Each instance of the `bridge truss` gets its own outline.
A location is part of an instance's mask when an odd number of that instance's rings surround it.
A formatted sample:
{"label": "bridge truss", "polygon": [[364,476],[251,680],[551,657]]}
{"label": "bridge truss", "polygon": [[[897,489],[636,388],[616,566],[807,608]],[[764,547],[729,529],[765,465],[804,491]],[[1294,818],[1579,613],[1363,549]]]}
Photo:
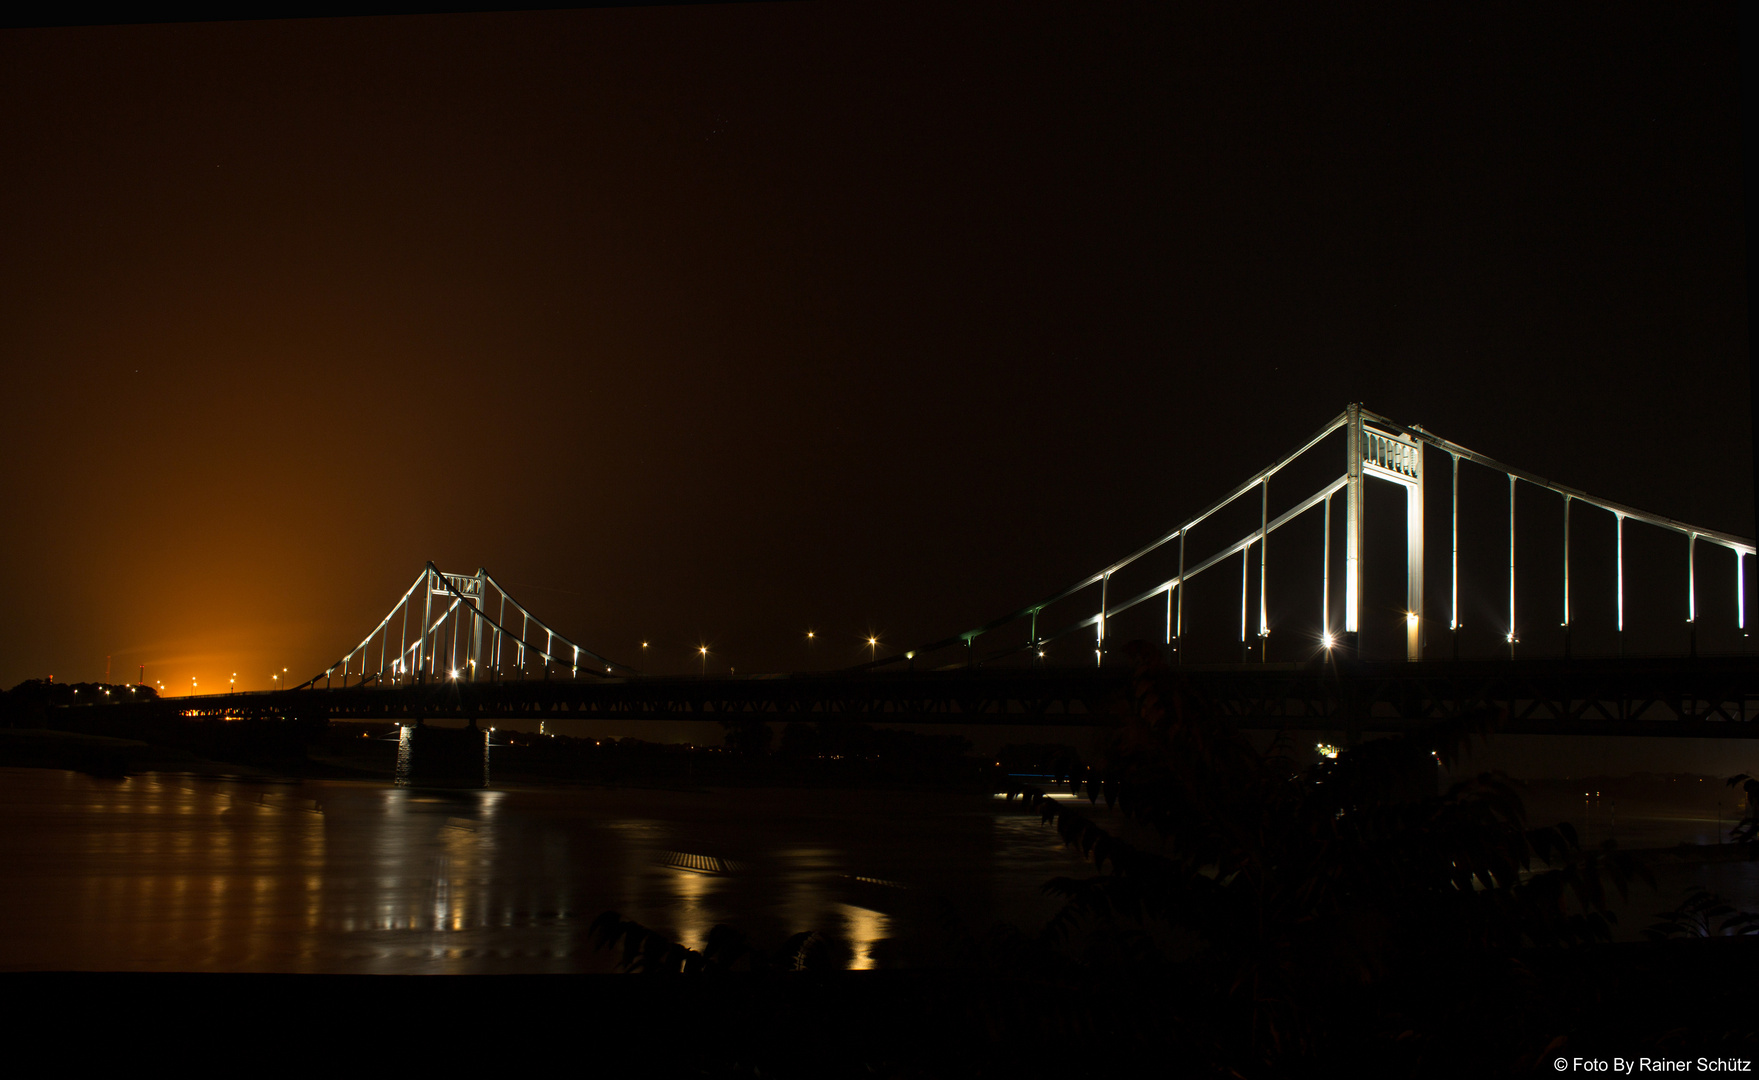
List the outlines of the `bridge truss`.
{"label": "bridge truss", "polygon": [[[1426,450],[1448,454],[1452,471],[1449,629],[1459,628],[1459,474],[1462,461],[1505,475],[1508,485],[1507,641],[1511,656],[1518,637],[1516,602],[1516,489],[1521,482],[1554,493],[1561,498],[1564,527],[1561,617],[1567,656],[1572,625],[1569,515],[1575,503],[1613,515],[1616,532],[1616,615],[1621,651],[1625,626],[1624,526],[1628,519],[1682,536],[1687,540],[1684,607],[1695,651],[1698,610],[1697,546],[1701,541],[1733,552],[1737,624],[1745,631],[1744,559],[1755,553],[1754,540],[1690,524],[1603,499],[1496,460],[1416,426],[1404,427],[1353,402],[1292,453],[1259,471],[1215,503],[1152,542],[1049,597],[956,635],[858,666],[856,670],[913,664],[918,657],[963,645],[966,666],[978,664],[977,639],[1025,622],[1026,636],[981,658],[993,660],[1025,652],[1037,663],[1048,643],[1093,628],[1095,664],[1104,662],[1108,621],[1151,600],[1165,602],[1165,645],[1175,650],[1185,633],[1185,586],[1196,577],[1239,556],[1241,573],[1240,637],[1243,656],[1253,631],[1249,602],[1254,550],[1259,589],[1255,636],[1261,640],[1271,633],[1266,598],[1268,540],[1274,532],[1315,510],[1323,517],[1324,552],[1319,583],[1323,627],[1320,644],[1328,654],[1335,646],[1358,656],[1363,571],[1363,512],[1366,481],[1375,479],[1398,485],[1406,494],[1406,544],[1405,659],[1420,661],[1426,614],[1424,605]],[[1345,432],[1344,471],[1275,517],[1269,516],[1271,480],[1342,428]],[[1258,527],[1206,551],[1187,550],[1193,531],[1228,507],[1257,496]],[[1131,596],[1113,596],[1112,577],[1147,556],[1176,543],[1177,569],[1173,575]],[[1334,619],[1331,544],[1332,498],[1341,495],[1345,504],[1342,619]],[[1056,627],[1041,628],[1040,617],[1047,609],[1097,586],[1098,602],[1092,612]]]}
{"label": "bridge truss", "polygon": [[[564,667],[572,678],[584,673],[598,676],[639,674],[636,670],[608,659],[564,637],[511,596],[483,567],[470,575],[445,573],[429,561],[410,587],[357,646],[295,690],[313,688],[321,680],[328,689],[339,676],[340,684],[399,686],[417,683],[503,681],[511,670],[523,681],[537,665],[544,679]],[[389,651],[389,636],[395,626],[399,634],[399,650]],[[510,629],[508,607],[519,620],[519,632]],[[409,625],[412,613],[419,619],[412,635]],[[485,612],[492,605],[495,618]],[[543,645],[535,643],[540,631]]]}
{"label": "bridge truss", "polygon": [[[1119,668],[986,668],[952,671],[827,672],[753,677],[646,676],[390,686],[359,683],[323,694],[277,691],[113,703],[102,712],[154,721],[311,719],[394,722],[497,720],[530,730],[567,720],[669,720],[1088,727],[1128,709],[1134,678]],[[1705,658],[1691,663],[1659,659],[1569,660],[1553,658],[1518,660],[1323,662],[1191,666],[1176,673],[1176,684],[1215,715],[1241,727],[1332,732],[1352,738],[1362,733],[1406,731],[1471,712],[1499,716],[1498,733],[1759,739],[1759,664],[1750,657]],[[138,738],[140,729],[119,726],[94,732]]]}

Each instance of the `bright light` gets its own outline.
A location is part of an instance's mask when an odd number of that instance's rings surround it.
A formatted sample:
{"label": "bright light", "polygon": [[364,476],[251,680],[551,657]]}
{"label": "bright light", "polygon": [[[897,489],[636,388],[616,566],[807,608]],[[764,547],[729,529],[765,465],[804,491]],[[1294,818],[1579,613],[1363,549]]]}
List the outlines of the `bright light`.
{"label": "bright light", "polygon": [[870,637],[867,642],[872,646],[877,644],[877,639],[874,637]]}
{"label": "bright light", "polygon": [[1322,644],[1325,649],[1332,649],[1336,643],[1334,634],[1327,633],[1322,636]]}
{"label": "bright light", "polygon": [[456,669],[450,671],[450,677],[456,679],[459,673]]}
{"label": "bright light", "polygon": [[1316,749],[1321,756],[1328,759],[1336,759],[1338,755],[1338,748],[1334,745],[1323,743],[1318,743]]}
{"label": "bright light", "polygon": [[1409,624],[1415,625],[1418,621],[1419,618],[1416,612],[1407,612],[1407,620]]}
{"label": "bright light", "polygon": [[706,646],[699,646],[699,653],[705,655],[707,651]]}

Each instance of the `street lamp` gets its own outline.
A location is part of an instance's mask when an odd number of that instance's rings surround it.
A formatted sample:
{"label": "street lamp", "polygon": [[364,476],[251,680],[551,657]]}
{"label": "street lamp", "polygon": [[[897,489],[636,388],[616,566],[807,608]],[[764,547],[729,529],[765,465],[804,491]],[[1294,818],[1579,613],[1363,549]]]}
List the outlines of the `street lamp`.
{"label": "street lamp", "polygon": [[706,646],[699,646],[699,651],[702,667],[702,675],[706,678],[706,656],[708,651]]}
{"label": "street lamp", "polygon": [[870,647],[870,660],[877,662],[877,637],[871,635],[868,640]]}

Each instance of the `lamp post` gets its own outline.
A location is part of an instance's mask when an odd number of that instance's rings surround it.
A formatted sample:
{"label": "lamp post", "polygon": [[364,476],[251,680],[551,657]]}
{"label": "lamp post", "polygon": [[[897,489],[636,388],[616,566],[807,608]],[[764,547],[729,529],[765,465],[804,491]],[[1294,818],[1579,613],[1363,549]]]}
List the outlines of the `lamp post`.
{"label": "lamp post", "polygon": [[706,678],[706,656],[708,651],[706,646],[699,646],[699,654],[701,659],[702,669],[702,676]]}
{"label": "lamp post", "polygon": [[868,640],[870,647],[870,662],[877,662],[877,636],[870,636]]}

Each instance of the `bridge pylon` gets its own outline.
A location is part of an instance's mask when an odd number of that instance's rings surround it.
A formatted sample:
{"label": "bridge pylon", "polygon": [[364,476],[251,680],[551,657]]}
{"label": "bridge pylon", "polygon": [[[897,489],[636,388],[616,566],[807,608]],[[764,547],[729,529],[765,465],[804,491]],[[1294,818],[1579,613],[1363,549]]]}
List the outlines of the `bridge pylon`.
{"label": "bridge pylon", "polygon": [[[1256,632],[1259,661],[1268,660],[1265,640],[1271,632],[1267,548],[1271,534],[1314,509],[1322,516],[1323,553],[1315,587],[1321,613],[1314,645],[1328,655],[1336,650],[1361,659],[1362,600],[1366,566],[1364,543],[1367,481],[1375,478],[1405,489],[1404,660],[1422,660],[1431,619],[1426,608],[1425,505],[1429,462],[1440,452],[1451,458],[1451,537],[1448,618],[1456,659],[1460,624],[1459,588],[1460,466],[1463,461],[1504,475],[1508,485],[1507,623],[1502,629],[1509,656],[1520,641],[1516,585],[1516,492],[1522,484],[1558,495],[1563,513],[1561,627],[1567,652],[1572,628],[1569,514],[1578,503],[1611,514],[1615,524],[1617,578],[1614,591],[1621,651],[1625,620],[1625,522],[1642,523],[1686,538],[1686,561],[1680,572],[1687,589],[1682,608],[1693,653],[1697,647],[1696,553],[1701,541],[1732,552],[1737,627],[1745,633],[1745,558],[1756,553],[1753,539],[1675,520],[1591,495],[1479,453],[1416,425],[1406,426],[1352,403],[1288,456],[1264,468],[1210,506],[1148,544],[1046,598],[956,635],[859,666],[859,670],[915,662],[940,650],[960,645],[967,667],[1028,650],[1032,665],[1040,666],[1047,644],[1084,630],[1092,634],[1094,664],[1104,665],[1110,621],[1148,600],[1165,600],[1165,648],[1181,665],[1188,660],[1183,643],[1187,630],[1186,585],[1199,575],[1239,556],[1241,589],[1239,629],[1242,660],[1252,655],[1251,583],[1258,581]],[[1342,428],[1344,471],[1273,518],[1270,514],[1270,480]],[[1259,502],[1257,527],[1238,537],[1223,536],[1204,556],[1191,535],[1202,525],[1212,534],[1217,513],[1244,498]],[[1177,569],[1173,575],[1134,594],[1120,587],[1119,572],[1176,541]],[[1331,503],[1340,492],[1345,500],[1342,625],[1333,620]],[[1095,597],[1098,606],[1058,627],[1048,627],[1047,609],[1080,594]],[[977,639],[1025,622],[1025,642],[1016,639],[979,658]]]}
{"label": "bridge pylon", "polygon": [[[357,646],[297,689],[333,684],[338,675],[344,688],[357,676],[359,684],[399,685],[500,680],[513,672],[525,679],[536,661],[541,661],[543,678],[565,667],[572,678],[583,673],[598,677],[639,674],[635,669],[607,658],[564,637],[517,600],[482,566],[473,574],[447,573],[429,561],[409,588]],[[399,649],[393,654],[388,647],[393,628],[399,634]],[[420,614],[413,635],[409,624],[412,613]],[[542,631],[541,646],[536,631]]]}

